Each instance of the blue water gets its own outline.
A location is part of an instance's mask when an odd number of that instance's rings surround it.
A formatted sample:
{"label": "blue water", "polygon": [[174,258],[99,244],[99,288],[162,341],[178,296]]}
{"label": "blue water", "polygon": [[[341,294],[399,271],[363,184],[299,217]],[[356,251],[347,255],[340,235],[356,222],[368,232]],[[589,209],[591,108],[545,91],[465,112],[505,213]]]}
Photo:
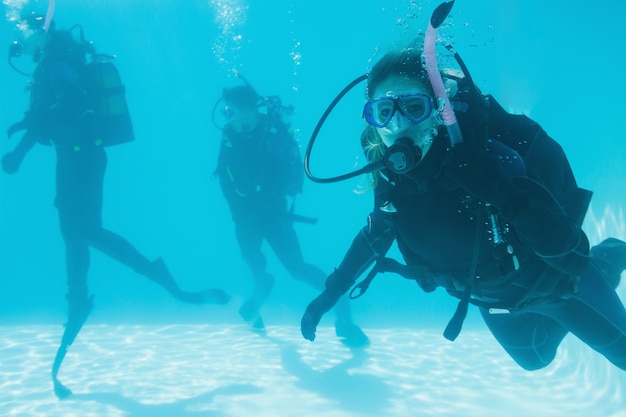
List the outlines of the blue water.
{"label": "blue water", "polygon": [[[103,213],[104,226],[124,236],[151,259],[162,255],[181,286],[191,290],[220,285],[234,296],[228,307],[198,307],[183,305],[137,274],[94,251],[89,286],[96,300],[89,324],[239,324],[237,309],[250,290],[250,277],[240,258],[228,209],[216,182],[210,179],[216,164],[220,133],[211,120],[211,110],[224,87],[241,84],[232,71],[241,72],[261,94],[276,94],[295,107],[294,123],[303,150],[320,115],[338,92],[390,49],[402,47],[424,28],[436,1],[357,0],[304,2],[291,0],[256,1],[162,0],[105,1],[58,0],[55,23],[63,29],[80,22],[99,51],[118,55],[116,62],[124,81],[137,139],[133,143],[109,149]],[[626,112],[623,45],[626,34],[622,19],[626,7],[612,0],[562,3],[536,0],[458,0],[441,34],[463,57],[483,91],[491,93],[512,111],[528,114],[564,147],[580,185],[595,192],[591,212],[585,227],[593,243],[609,235],[625,238],[623,180],[626,176],[626,129],[622,120]],[[58,325],[59,338],[65,317],[65,281],[63,248],[54,207],[54,150],[39,146],[30,153],[17,175],[0,174],[0,325]],[[371,195],[355,196],[358,179],[328,186],[308,182],[297,202],[298,213],[319,218],[317,226],[297,225],[305,258],[329,272],[337,265],[371,208]],[[442,330],[457,304],[442,292],[424,295],[416,286],[397,277],[382,275],[375,280],[367,295],[353,303],[355,319],[367,329],[412,328]],[[312,169],[322,173],[345,172],[359,162],[358,138],[362,124],[360,116],[363,86],[347,95],[322,130]],[[267,325],[295,325],[315,291],[292,280],[268,250],[269,268],[278,281],[264,312]],[[29,100],[24,90],[27,78],[0,64],[0,126],[3,130],[21,118]],[[24,1],[3,0],[0,38],[7,46],[15,37],[12,15]],[[474,310],[467,321],[470,330],[485,331]],[[15,139],[0,141],[0,155],[13,148]],[[33,69],[26,57],[15,61],[24,70]],[[441,338],[437,343],[448,348],[456,346]],[[35,5],[45,13],[47,3],[40,2]]]}

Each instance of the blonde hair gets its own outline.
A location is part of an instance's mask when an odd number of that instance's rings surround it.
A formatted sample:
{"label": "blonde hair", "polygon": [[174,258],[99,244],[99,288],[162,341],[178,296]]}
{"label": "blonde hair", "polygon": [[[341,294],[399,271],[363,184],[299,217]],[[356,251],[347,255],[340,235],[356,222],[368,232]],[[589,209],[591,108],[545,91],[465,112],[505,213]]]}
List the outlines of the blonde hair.
{"label": "blonde hair", "polygon": [[[382,139],[377,130],[374,126],[367,125],[364,129],[361,135],[361,145],[368,163],[380,160],[384,155],[386,147],[382,141]],[[363,194],[375,188],[378,183],[380,176],[380,171],[376,171],[368,175],[370,178],[368,183],[364,184],[359,184],[355,190],[355,193],[359,194]]]}

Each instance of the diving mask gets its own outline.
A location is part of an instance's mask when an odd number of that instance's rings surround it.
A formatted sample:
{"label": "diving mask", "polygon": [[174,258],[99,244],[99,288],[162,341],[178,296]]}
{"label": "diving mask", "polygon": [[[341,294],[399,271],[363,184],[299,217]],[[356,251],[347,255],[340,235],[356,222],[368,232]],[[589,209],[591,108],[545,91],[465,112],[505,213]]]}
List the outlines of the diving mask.
{"label": "diving mask", "polygon": [[393,118],[398,110],[408,121],[414,124],[420,123],[427,119],[431,116],[433,109],[433,103],[431,97],[422,93],[414,93],[397,96],[387,96],[370,100],[365,105],[363,111],[363,116],[368,124],[374,127],[381,128],[386,127]]}

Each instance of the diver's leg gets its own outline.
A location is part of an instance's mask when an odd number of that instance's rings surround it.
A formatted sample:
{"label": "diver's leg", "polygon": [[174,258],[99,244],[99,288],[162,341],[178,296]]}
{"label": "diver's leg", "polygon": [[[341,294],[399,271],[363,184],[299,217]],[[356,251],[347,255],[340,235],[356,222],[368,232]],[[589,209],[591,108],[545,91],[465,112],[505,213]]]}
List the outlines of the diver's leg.
{"label": "diver's leg", "polygon": [[585,273],[581,276],[578,291],[573,297],[552,307],[551,315],[582,341],[595,350],[606,357],[610,362],[621,369],[626,370],[626,309],[616,293],[605,279],[601,271],[592,263]]}
{"label": "diver's leg", "polygon": [[69,347],[74,341],[86,320],[93,306],[93,296],[88,296],[87,279],[89,264],[89,249],[87,244],[78,239],[66,238],[65,242],[66,250],[66,262],[68,291],[67,295],[68,307],[68,314],[63,335],[52,366],[52,378],[55,394],[62,399],[72,394],[71,390],[64,386],[58,379],[58,372]]}
{"label": "diver's leg", "polygon": [[519,312],[508,314],[490,314],[486,308],[479,308],[485,322],[495,338],[516,363],[526,370],[538,370],[548,365],[554,359],[559,345],[568,332],[565,328],[551,318],[544,315],[532,312]]}
{"label": "diver's leg", "polygon": [[591,264],[587,271],[581,278],[577,294],[568,300],[557,300],[533,306],[530,312],[522,312],[509,315],[491,315],[484,309],[480,309],[485,321],[496,338],[509,354],[525,369],[538,369],[550,363],[554,357],[557,349],[564,336],[570,331],[621,369],[626,369],[626,314],[623,306],[614,290],[619,284],[622,271],[626,268],[626,243],[618,239],[610,238],[591,248],[590,252]]}
{"label": "diver's leg", "polygon": [[184,302],[199,304],[224,304],[228,302],[230,298],[223,290],[216,288],[202,291],[194,292],[183,291],[176,282],[165,265],[164,261],[160,258],[154,261],[149,260],[135,248],[132,244],[122,237],[105,229],[99,227],[90,233],[88,241],[93,247],[155,282],[161,286],[176,298]]}
{"label": "diver's leg", "polygon": [[[324,290],[326,275],[319,267],[305,262],[296,232],[291,221],[285,220],[279,220],[266,234],[266,238],[278,258],[290,274],[296,279],[307,283],[320,292]],[[344,295],[339,300],[334,309],[337,317],[335,324],[336,335],[341,338],[344,343],[352,347],[361,347],[369,345],[369,339],[358,325],[353,322],[348,295]]]}
{"label": "diver's leg", "polygon": [[[81,191],[80,172],[75,170],[74,163],[80,162],[80,160],[69,159],[63,164],[57,164],[57,194],[55,202],[58,212],[60,229],[65,245],[65,256],[67,283],[68,290],[67,294],[68,310],[67,319],[61,341],[52,366],[52,378],[55,394],[60,398],[64,398],[71,394],[70,390],[58,381],[58,373],[69,346],[73,343],[90,313],[93,303],[93,297],[88,295],[88,273],[90,262],[89,247],[85,240],[85,235],[89,232],[91,225],[98,220],[97,213],[86,209],[86,196],[75,193]],[[73,189],[74,185],[77,189]]]}
{"label": "diver's leg", "polygon": [[599,244],[591,248],[590,253],[591,260],[601,272],[604,277],[611,288],[616,289],[620,282],[622,272],[626,269],[626,242],[613,238],[607,238]]}
{"label": "diver's leg", "polygon": [[279,219],[269,225],[265,234],[265,238],[281,263],[293,278],[306,283],[321,292],[324,288],[324,283],[327,275],[318,267],[305,262],[302,253],[298,238],[292,222],[288,220]]}
{"label": "diver's leg", "polygon": [[225,304],[229,298],[223,291],[218,289],[196,292],[190,292],[182,291],[171,275],[162,259],[150,261],[125,239],[118,235],[102,228],[103,185],[107,162],[106,152],[101,147],[83,149],[79,152],[59,153],[60,162],[58,166],[59,180],[57,188],[63,196],[65,211],[69,210],[73,211],[73,218],[81,222],[80,228],[88,244],[160,285],[172,295],[182,301],[196,304],[211,303]]}
{"label": "diver's leg", "polygon": [[237,222],[235,226],[236,237],[242,257],[251,272],[252,277],[254,281],[254,288],[252,294],[242,305],[238,311],[243,320],[256,330],[262,330],[265,328],[264,323],[260,314],[260,309],[266,301],[270,294],[275,282],[274,278],[266,271],[267,261],[261,250],[263,238],[262,232],[260,229],[261,225],[251,222]]}

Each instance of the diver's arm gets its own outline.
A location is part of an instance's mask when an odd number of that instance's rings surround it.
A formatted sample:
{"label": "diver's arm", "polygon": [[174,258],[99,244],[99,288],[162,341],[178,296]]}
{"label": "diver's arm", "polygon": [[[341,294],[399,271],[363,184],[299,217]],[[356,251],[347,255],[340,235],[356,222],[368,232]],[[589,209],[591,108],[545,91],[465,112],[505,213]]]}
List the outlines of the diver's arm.
{"label": "diver's arm", "polygon": [[346,293],[355,282],[378,258],[383,257],[388,250],[395,238],[391,223],[384,219],[376,218],[381,216],[375,212],[368,216],[368,225],[362,228],[355,238],[340,265],[328,278],[326,282],[326,291],[338,297]]}
{"label": "diver's arm", "polygon": [[[588,265],[589,243],[580,226],[586,210],[585,200],[577,187],[569,166],[560,146],[550,138],[538,140],[539,135],[546,135],[539,125],[526,117],[508,114],[491,95],[485,100],[473,100],[468,112],[458,114],[464,141],[450,148],[444,164],[446,173],[470,195],[497,208],[503,219],[509,223],[523,242],[548,264],[562,271],[579,276]],[[529,158],[533,160],[533,178],[540,178],[541,184],[527,176],[514,177],[512,173],[504,173],[501,157],[486,146],[488,137],[515,135],[515,141],[528,140],[532,145],[526,152],[524,159]]]}
{"label": "diver's arm", "polygon": [[1,160],[3,170],[8,173],[12,174],[18,171],[22,161],[35,144],[36,140],[35,136],[28,131],[22,136],[22,137],[18,144],[13,151],[6,153]]}
{"label": "diver's arm", "polygon": [[315,337],[316,328],[323,315],[332,308],[343,294],[347,292],[361,274],[374,263],[377,258],[385,255],[395,238],[395,233],[390,220],[385,218],[380,211],[374,212],[368,217],[368,224],[358,233],[340,265],[327,279],[324,291],[308,305],[301,321],[301,332],[304,338],[313,341]]}
{"label": "diver's arm", "polygon": [[[472,196],[495,207],[500,212],[503,219],[512,226],[519,238],[540,257],[550,264],[556,262],[560,265],[559,269],[566,268],[568,273],[579,274],[586,266],[584,254],[588,247],[585,235],[577,224],[565,211],[552,194],[540,183],[526,176],[511,177],[504,173],[498,156],[482,148],[463,143],[451,149],[446,162],[446,172],[463,188]],[[569,258],[578,259],[574,264]]]}
{"label": "diver's arm", "polygon": [[509,199],[502,202],[499,208],[504,219],[512,225],[520,239],[548,264],[564,272],[574,275],[580,275],[584,272],[588,265],[589,242],[585,234],[575,219],[571,218],[548,190],[539,183],[527,177],[512,178],[512,189],[508,191]]}

